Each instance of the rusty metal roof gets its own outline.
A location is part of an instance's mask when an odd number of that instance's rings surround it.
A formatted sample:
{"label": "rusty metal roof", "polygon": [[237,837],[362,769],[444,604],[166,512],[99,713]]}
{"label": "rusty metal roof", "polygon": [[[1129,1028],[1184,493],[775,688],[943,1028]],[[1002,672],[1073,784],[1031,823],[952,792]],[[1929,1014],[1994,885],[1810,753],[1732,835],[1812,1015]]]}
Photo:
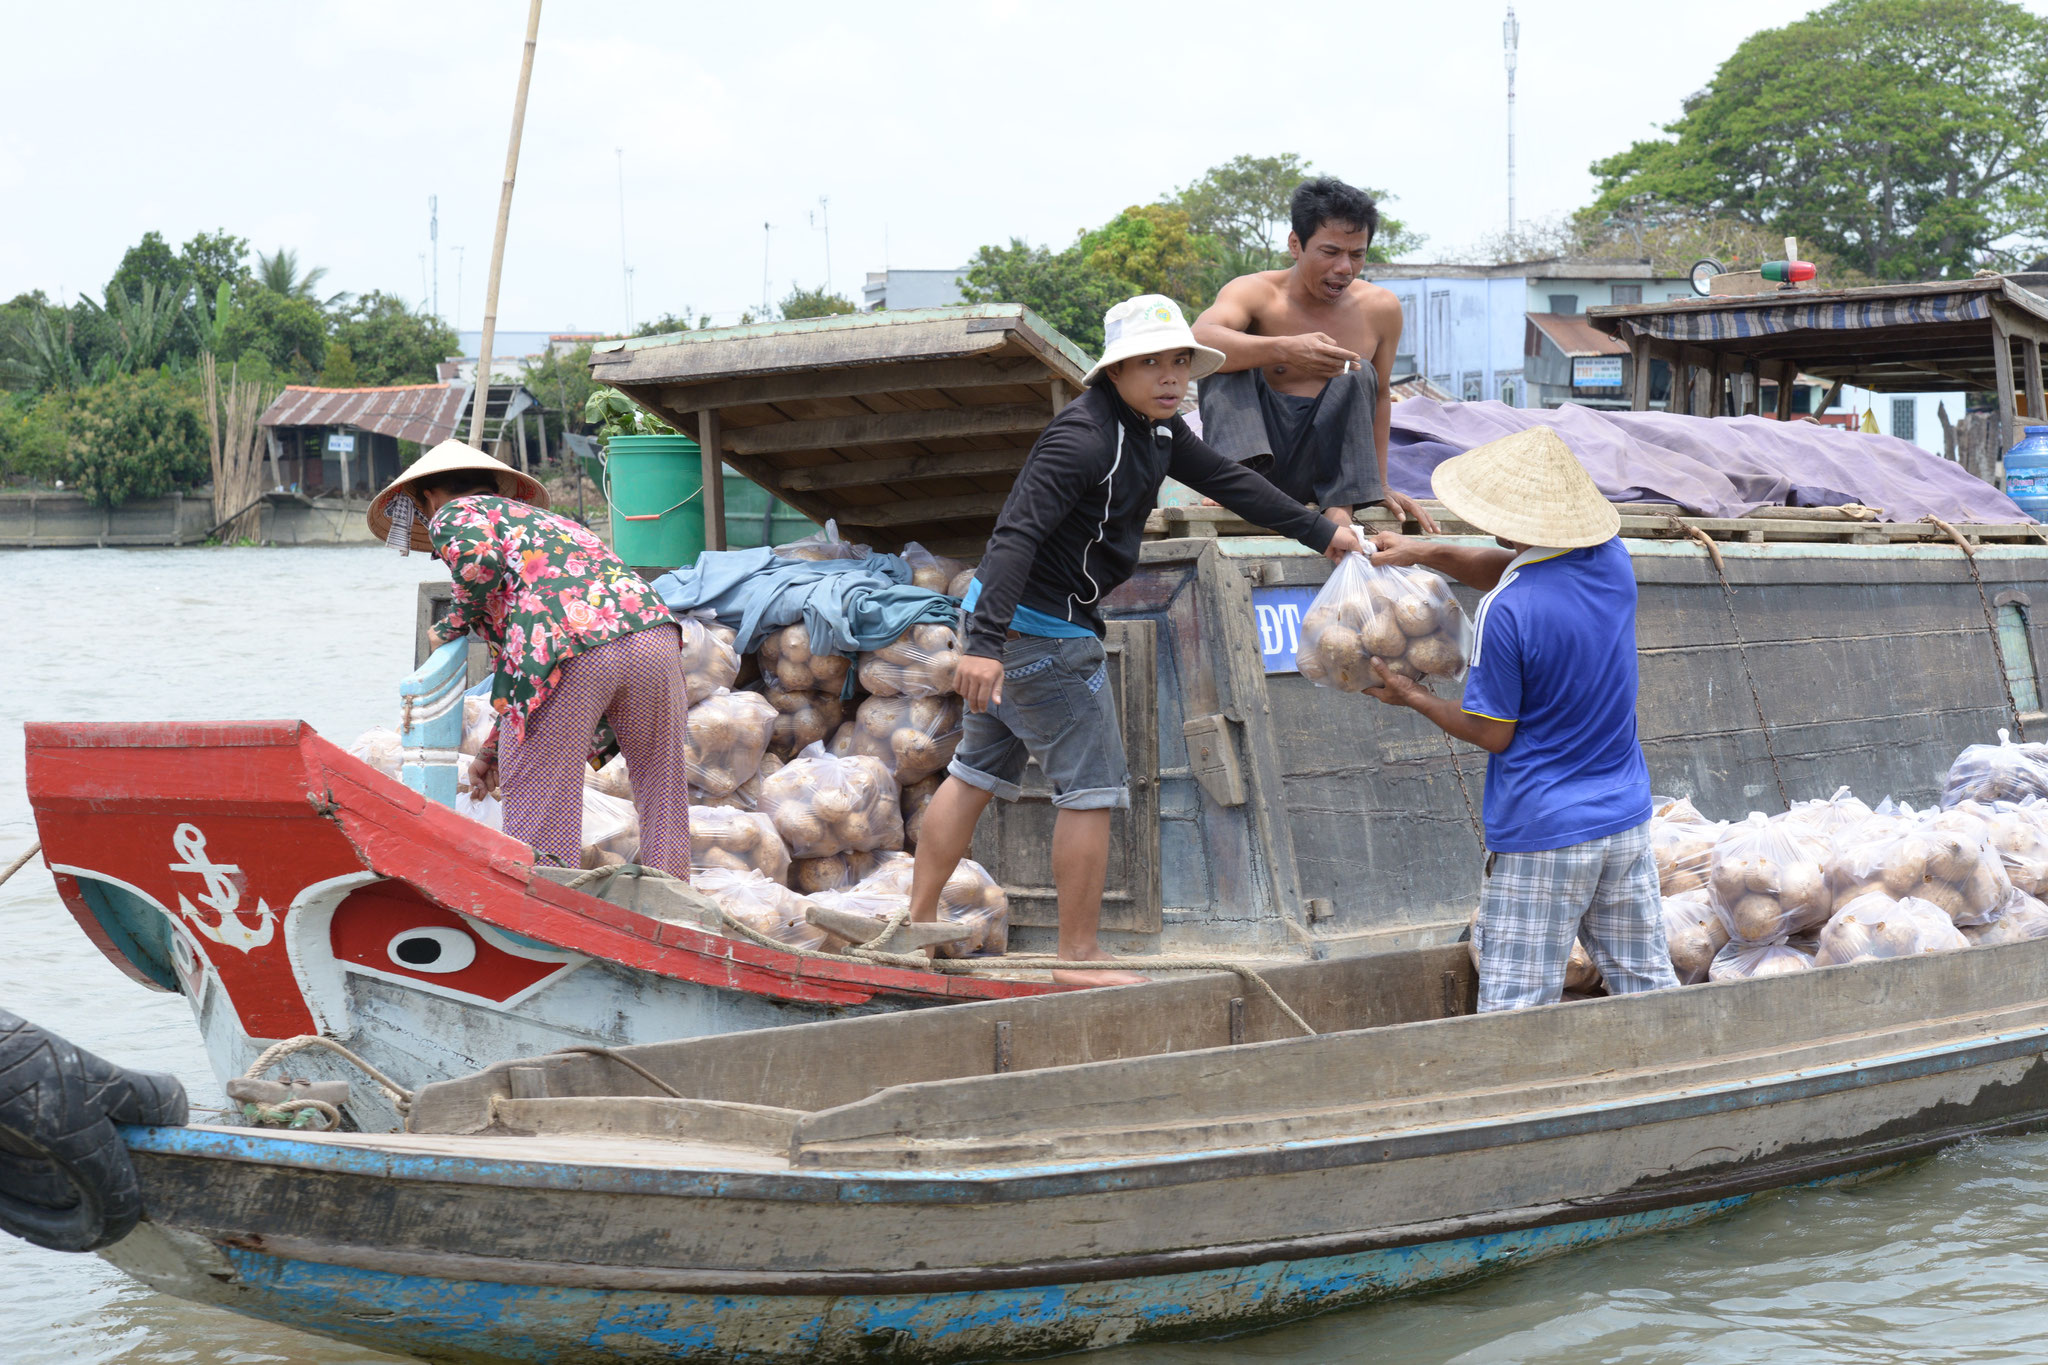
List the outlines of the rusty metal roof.
{"label": "rusty metal roof", "polygon": [[[453,437],[469,409],[472,386],[464,384],[426,384],[361,388],[323,388],[289,385],[259,418],[264,427],[349,427],[428,445]],[[494,384],[490,388],[485,407],[486,428],[497,426],[537,404],[533,396],[520,385]]]}
{"label": "rusty metal roof", "polygon": [[[1546,336],[1566,357],[1624,355],[1630,351],[1626,344],[1596,328],[1583,314],[1527,313],[1528,327]],[[1535,337],[1530,335],[1524,354],[1536,354]]]}

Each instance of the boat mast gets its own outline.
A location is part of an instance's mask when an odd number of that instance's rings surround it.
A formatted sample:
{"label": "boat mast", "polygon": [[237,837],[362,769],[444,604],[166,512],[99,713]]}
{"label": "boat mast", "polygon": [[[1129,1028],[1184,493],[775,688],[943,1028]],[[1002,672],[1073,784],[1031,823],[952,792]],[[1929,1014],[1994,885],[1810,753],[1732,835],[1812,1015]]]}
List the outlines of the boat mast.
{"label": "boat mast", "polygon": [[483,425],[490,383],[500,280],[524,117],[541,13],[541,0],[531,0],[489,270],[477,376],[472,402],[472,416],[469,444],[481,450]]}

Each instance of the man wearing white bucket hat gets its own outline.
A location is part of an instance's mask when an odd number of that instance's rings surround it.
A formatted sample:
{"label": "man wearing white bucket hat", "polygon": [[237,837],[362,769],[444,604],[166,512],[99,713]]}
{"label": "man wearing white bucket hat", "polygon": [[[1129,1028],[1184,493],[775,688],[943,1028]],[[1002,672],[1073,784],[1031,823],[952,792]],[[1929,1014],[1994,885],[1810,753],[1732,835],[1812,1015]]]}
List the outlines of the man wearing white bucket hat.
{"label": "man wearing white bucket hat", "polygon": [[[1362,545],[1353,529],[1317,514],[1206,445],[1176,413],[1189,380],[1212,372],[1223,357],[1196,342],[1175,302],[1148,294],[1117,304],[1105,316],[1106,353],[1084,378],[1085,390],[1044,428],[1014,484],[963,604],[965,640],[955,683],[967,707],[962,736],[944,783],[926,807],[910,899],[913,920],[934,921],[941,889],[969,846],[976,821],[991,799],[1016,800],[1027,757],[1035,758],[1054,790],[1053,872],[1059,903],[1060,959],[1078,961],[1103,958],[1097,939],[1113,811],[1129,806],[1128,776],[1102,644],[1101,600],[1129,577],[1136,564],[1143,526],[1168,475],[1220,501],[1237,514],[1336,558]],[[1122,972],[1054,973],[1067,984],[1104,985],[1142,980]]]}
{"label": "man wearing white bucket hat", "polygon": [[1500,438],[1443,462],[1432,475],[1433,490],[1452,514],[1496,538],[1502,548],[1469,547],[1386,534],[1377,537],[1374,563],[1432,568],[1486,594],[1475,613],[1472,654],[1462,700],[1454,703],[1374,662],[1381,685],[1368,694],[1415,710],[1452,736],[1489,750],[1484,799],[1487,869],[1474,936],[1479,955],[1481,1011],[1516,1008],[1559,1000],[1574,938],[1584,943],[1612,995],[1676,986],[1662,924],[1658,879],[1649,843],[1650,785],[1637,731],[1636,587],[1629,555],[1618,538],[1619,516],[1556,432],[1539,426]]}

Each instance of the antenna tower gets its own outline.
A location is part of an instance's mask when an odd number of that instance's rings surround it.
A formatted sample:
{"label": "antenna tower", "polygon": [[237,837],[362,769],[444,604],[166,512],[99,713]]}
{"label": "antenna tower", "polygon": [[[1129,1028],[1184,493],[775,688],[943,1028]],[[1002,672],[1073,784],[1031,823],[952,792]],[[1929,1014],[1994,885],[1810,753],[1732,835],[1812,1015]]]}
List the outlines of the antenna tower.
{"label": "antenna tower", "polygon": [[432,280],[431,293],[433,314],[437,320],[441,318],[438,300],[438,195],[430,195],[430,239],[432,255]]}
{"label": "antenna tower", "polygon": [[1515,134],[1514,127],[1515,95],[1515,82],[1518,60],[1519,26],[1513,6],[1508,6],[1503,26],[1504,62],[1507,75],[1507,228],[1510,236],[1514,234],[1516,223],[1515,200]]}

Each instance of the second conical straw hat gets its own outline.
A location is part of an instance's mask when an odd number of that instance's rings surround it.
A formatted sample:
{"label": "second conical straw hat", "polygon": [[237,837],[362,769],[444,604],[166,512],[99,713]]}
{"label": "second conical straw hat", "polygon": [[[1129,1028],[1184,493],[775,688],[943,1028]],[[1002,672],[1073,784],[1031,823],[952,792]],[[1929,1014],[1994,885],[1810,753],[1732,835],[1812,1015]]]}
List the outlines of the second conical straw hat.
{"label": "second conical straw hat", "polygon": [[1452,514],[1489,534],[1524,545],[1569,548],[1601,544],[1618,533],[1621,519],[1566,444],[1551,427],[1537,426],[1496,439],[1444,462],[1432,474],[1432,489]]}

